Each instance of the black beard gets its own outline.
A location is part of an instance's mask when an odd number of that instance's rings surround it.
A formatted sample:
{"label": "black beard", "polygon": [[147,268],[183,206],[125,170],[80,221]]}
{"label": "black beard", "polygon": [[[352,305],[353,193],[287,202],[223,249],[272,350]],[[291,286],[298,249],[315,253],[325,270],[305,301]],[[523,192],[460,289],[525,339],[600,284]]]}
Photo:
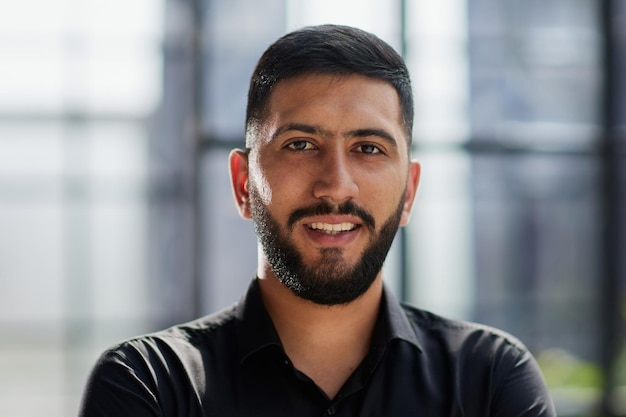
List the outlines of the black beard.
{"label": "black beard", "polygon": [[325,201],[317,205],[296,210],[289,217],[288,228],[293,231],[293,226],[298,219],[314,215],[337,214],[348,214],[358,216],[363,222],[362,227],[367,227],[373,235],[360,258],[352,268],[342,259],[342,248],[326,248],[321,250],[322,260],[316,265],[305,265],[293,242],[281,229],[278,223],[270,214],[267,208],[262,202],[255,187],[251,186],[249,190],[252,216],[256,233],[262,246],[266,258],[274,273],[283,284],[299,297],[321,305],[336,305],[349,303],[358,298],[368,290],[381,269],[399,226],[404,204],[404,193],[396,210],[383,225],[379,233],[375,234],[375,222],[371,215],[350,201],[335,207]]}

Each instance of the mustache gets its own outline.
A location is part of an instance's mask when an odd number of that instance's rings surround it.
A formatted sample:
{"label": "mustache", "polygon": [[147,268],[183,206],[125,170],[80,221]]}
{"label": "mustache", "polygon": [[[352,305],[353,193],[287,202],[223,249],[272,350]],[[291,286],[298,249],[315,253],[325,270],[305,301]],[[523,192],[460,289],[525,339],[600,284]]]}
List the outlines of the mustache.
{"label": "mustache", "polygon": [[368,229],[375,230],[375,221],[373,216],[366,210],[358,206],[350,200],[349,200],[339,205],[334,205],[328,202],[324,201],[314,205],[297,209],[292,212],[288,219],[288,226],[291,230],[296,222],[306,217],[325,215],[352,215],[359,218]]}

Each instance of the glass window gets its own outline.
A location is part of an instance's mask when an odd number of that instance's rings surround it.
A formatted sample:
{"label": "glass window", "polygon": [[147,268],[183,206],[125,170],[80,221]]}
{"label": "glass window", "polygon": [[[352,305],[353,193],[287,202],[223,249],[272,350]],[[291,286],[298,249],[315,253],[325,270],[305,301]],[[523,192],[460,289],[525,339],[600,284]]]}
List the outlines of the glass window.
{"label": "glass window", "polygon": [[86,377],[98,354],[115,341],[150,329],[148,294],[149,289],[146,228],[148,216],[148,143],[150,119],[161,97],[161,62],[162,2],[149,0],[132,1],[23,1],[0,4],[0,65],[3,75],[0,80],[0,229],[0,332],[0,415],[31,416],[75,416]]}

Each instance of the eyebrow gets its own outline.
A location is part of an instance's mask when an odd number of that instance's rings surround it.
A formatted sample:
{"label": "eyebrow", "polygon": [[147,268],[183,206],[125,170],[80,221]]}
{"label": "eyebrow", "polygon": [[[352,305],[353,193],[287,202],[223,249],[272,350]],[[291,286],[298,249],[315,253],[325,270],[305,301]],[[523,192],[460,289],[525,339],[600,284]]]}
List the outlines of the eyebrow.
{"label": "eyebrow", "polygon": [[[289,131],[294,131],[328,137],[332,136],[331,132],[322,128],[319,126],[300,123],[288,123],[279,127],[273,134],[271,138],[272,141],[282,134]],[[344,134],[345,137],[352,138],[361,138],[375,136],[381,138],[394,147],[398,146],[396,139],[384,129],[372,128],[362,128],[349,131]]]}
{"label": "eyebrow", "polygon": [[284,133],[290,131],[294,131],[311,134],[314,134],[322,136],[330,136],[330,132],[327,131],[317,126],[310,125],[299,123],[287,123],[287,124],[280,126],[272,135],[271,139],[272,141]]}
{"label": "eyebrow", "polygon": [[389,133],[383,129],[373,128],[366,128],[362,129],[358,129],[347,132],[346,137],[366,137],[375,136],[380,138],[384,140],[393,147],[398,147],[397,142],[395,138]]}

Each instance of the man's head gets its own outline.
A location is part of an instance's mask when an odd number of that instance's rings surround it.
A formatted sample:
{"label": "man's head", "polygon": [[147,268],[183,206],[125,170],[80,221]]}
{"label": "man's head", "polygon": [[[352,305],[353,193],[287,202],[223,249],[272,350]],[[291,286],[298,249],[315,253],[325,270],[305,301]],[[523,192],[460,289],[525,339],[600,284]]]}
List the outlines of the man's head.
{"label": "man's head", "polygon": [[383,263],[398,227],[407,223],[419,179],[419,164],[409,160],[412,108],[409,78],[401,58],[387,45],[374,36],[352,28],[324,26],[295,32],[280,39],[264,54],[253,77],[248,108],[247,151],[236,150],[231,153],[230,166],[234,195],[242,217],[253,219],[260,244],[258,273],[261,278],[274,276],[299,297],[321,304],[331,305],[351,302],[362,295],[380,275]]}
{"label": "man's head", "polygon": [[275,86],[284,80],[309,73],[340,75],[358,74],[387,82],[392,85],[398,94],[407,141],[411,143],[414,112],[412,91],[408,70],[401,56],[391,47],[373,34],[352,27],[333,25],[308,27],[289,33],[278,40],[267,49],[258,62],[250,81],[246,118],[246,146],[251,149],[255,141],[257,127],[267,115],[267,102]]}

